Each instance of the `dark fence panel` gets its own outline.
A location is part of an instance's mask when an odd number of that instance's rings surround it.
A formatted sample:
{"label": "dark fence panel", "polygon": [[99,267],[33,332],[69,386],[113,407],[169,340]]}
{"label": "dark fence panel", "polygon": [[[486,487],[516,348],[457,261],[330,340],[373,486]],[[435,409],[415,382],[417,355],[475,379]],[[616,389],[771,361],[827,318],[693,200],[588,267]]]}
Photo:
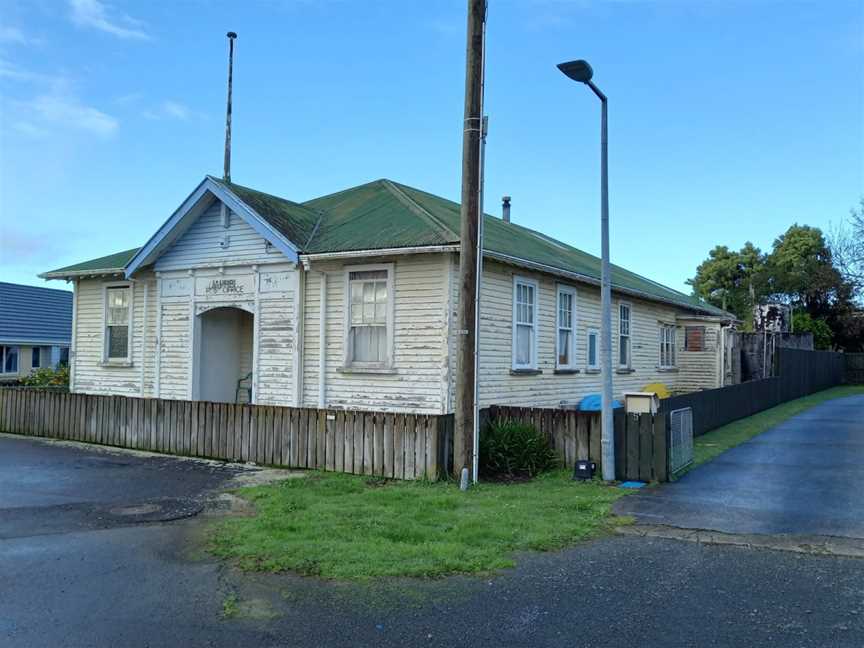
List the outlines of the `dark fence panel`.
{"label": "dark fence panel", "polygon": [[845,382],[848,384],[864,384],[864,353],[845,353]]}
{"label": "dark fence panel", "polygon": [[736,420],[746,417],[788,401],[841,384],[844,372],[844,357],[840,353],[779,348],[777,352],[777,376],[726,387],[670,397],[661,402],[662,411],[667,413],[680,408],[689,407],[693,409],[694,436],[698,436]]}
{"label": "dark fence panel", "polygon": [[435,479],[452,470],[453,415],[431,415],[301,408],[62,393],[41,390],[0,388],[0,431],[27,435],[49,437],[181,455],[257,463],[285,467],[307,468],[401,479]]}
{"label": "dark fence panel", "polygon": [[[492,406],[488,411],[487,422],[513,420],[533,425],[544,434],[566,468],[573,469],[576,460],[591,460],[597,464],[598,474],[602,471],[602,457],[600,413],[571,410],[501,406]],[[623,408],[614,410],[615,477],[620,480],[649,481],[668,481],[668,435],[665,415],[637,414],[625,415]]]}

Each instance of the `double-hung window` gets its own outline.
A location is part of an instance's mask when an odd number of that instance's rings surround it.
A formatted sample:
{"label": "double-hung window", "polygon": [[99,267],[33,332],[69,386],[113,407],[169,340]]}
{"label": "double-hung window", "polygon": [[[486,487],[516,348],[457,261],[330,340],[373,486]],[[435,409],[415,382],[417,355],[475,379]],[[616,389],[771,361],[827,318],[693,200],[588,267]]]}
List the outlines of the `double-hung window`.
{"label": "double-hung window", "polygon": [[104,319],[105,323],[104,338],[104,362],[129,362],[131,358],[131,318],[132,306],[131,287],[127,285],[106,286],[105,293],[105,310]]}
{"label": "double-hung window", "polygon": [[18,372],[18,347],[8,346],[0,346],[0,374],[14,374]]}
{"label": "double-hung window", "polygon": [[661,369],[670,369],[675,367],[675,326],[666,324],[661,324],[659,330],[659,365]]}
{"label": "double-hung window", "polygon": [[619,367],[629,369],[631,366],[631,308],[629,304],[621,303],[619,307]]}
{"label": "double-hung window", "polygon": [[576,326],[576,293],[574,289],[566,286],[559,286],[557,293],[557,312],[556,367],[560,369],[573,369],[575,365],[575,337],[574,333]]}
{"label": "double-hung window", "polygon": [[348,299],[346,353],[346,366],[358,368],[389,368],[391,364],[392,334],[392,308],[393,304],[392,283],[392,265],[377,265],[347,268],[347,289]]}
{"label": "double-hung window", "polygon": [[599,356],[600,336],[599,331],[595,329],[588,329],[587,333],[586,350],[586,366],[588,371],[600,371],[600,366]]}
{"label": "double-hung window", "polygon": [[519,277],[514,277],[513,292],[513,342],[512,369],[517,370],[532,370],[537,368],[537,311],[538,285],[535,281]]}

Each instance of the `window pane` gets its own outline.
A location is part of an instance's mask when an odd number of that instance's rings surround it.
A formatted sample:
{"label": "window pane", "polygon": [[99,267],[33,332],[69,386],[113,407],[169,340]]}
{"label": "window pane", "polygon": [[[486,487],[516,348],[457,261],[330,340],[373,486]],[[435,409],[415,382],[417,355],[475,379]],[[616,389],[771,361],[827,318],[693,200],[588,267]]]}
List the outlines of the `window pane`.
{"label": "window pane", "polygon": [[60,365],[69,365],[69,347],[62,347],[60,353]]}
{"label": "window pane", "polygon": [[376,303],[386,303],[387,297],[387,286],[386,282],[376,282]]}
{"label": "window pane", "polygon": [[352,361],[361,362],[384,362],[386,359],[386,327],[376,326],[359,326],[351,328],[351,344],[353,352]]}
{"label": "window pane", "polygon": [[628,366],[628,342],[629,338],[625,336],[619,336],[619,364],[622,366]]}
{"label": "window pane", "polygon": [[366,303],[364,300],[363,309],[363,317],[362,319],[363,323],[371,323],[374,321],[375,311],[375,306],[374,302],[370,303]]}
{"label": "window pane", "polygon": [[588,337],[588,364],[593,367],[597,365],[597,338],[596,334],[591,333]]}
{"label": "window pane", "polygon": [[362,304],[351,304],[351,324],[362,324]]}
{"label": "window pane", "polygon": [[570,365],[570,332],[565,330],[559,330],[558,351],[558,363],[561,365]]}
{"label": "window pane", "polygon": [[128,357],[128,326],[110,326],[107,328],[108,338],[108,358],[120,358],[124,359]]}
{"label": "window pane", "polygon": [[363,284],[360,282],[351,282],[350,286],[351,288],[351,304],[358,304],[362,302],[362,296]]}
{"label": "window pane", "polygon": [[528,366],[532,364],[532,340],[533,330],[530,326],[518,325],[517,328],[516,351],[516,364],[522,366]]}
{"label": "window pane", "polygon": [[380,324],[386,324],[386,303],[376,303],[375,308],[375,315],[374,322]]}
{"label": "window pane", "polygon": [[3,369],[4,373],[14,373],[18,371],[18,347],[4,347],[5,351],[5,355]]}
{"label": "window pane", "polygon": [[41,353],[39,347],[33,347],[31,355],[31,368],[39,368],[41,365]]}

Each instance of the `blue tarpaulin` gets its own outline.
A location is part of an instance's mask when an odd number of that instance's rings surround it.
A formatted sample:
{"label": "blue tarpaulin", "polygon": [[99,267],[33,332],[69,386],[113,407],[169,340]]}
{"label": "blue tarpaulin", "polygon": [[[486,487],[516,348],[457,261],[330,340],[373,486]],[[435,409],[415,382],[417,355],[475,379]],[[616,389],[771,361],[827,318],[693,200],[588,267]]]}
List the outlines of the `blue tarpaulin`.
{"label": "blue tarpaulin", "polygon": [[[601,400],[602,402],[601,394],[589,394],[582,399],[578,407],[578,410],[583,411],[601,411]],[[617,400],[613,400],[612,405],[613,409],[622,407],[623,406],[621,402]]]}

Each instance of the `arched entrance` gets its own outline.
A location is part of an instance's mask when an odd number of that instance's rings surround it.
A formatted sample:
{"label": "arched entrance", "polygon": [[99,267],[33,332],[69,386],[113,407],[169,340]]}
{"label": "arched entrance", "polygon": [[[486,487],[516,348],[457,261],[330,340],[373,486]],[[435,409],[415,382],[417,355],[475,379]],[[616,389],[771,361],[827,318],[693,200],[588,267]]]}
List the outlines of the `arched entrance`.
{"label": "arched entrance", "polygon": [[[249,377],[253,370],[253,315],[245,310],[233,307],[217,307],[201,313],[196,324],[195,357],[196,383],[195,398],[206,401],[219,402],[249,402],[247,387],[251,389],[251,381]],[[238,382],[242,380],[242,388],[238,399]]]}

